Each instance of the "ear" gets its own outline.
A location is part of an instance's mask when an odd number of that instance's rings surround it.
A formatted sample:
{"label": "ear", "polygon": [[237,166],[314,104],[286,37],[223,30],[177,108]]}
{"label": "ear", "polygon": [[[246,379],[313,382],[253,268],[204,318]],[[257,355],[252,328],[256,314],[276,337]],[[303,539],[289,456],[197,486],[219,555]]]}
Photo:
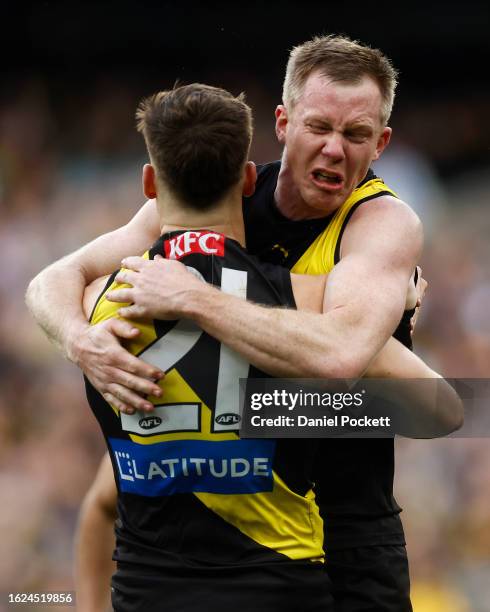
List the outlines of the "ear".
{"label": "ear", "polygon": [[252,196],[255,191],[255,187],[257,176],[256,166],[254,162],[248,161],[245,166],[244,174],[245,176],[242,191],[243,196],[248,197]]}
{"label": "ear", "polygon": [[147,198],[152,199],[156,198],[157,194],[156,187],[156,177],[154,167],[150,164],[145,164],[143,167],[142,178],[143,190],[144,194]]}
{"label": "ear", "polygon": [[286,130],[288,122],[287,108],[283,105],[277,105],[275,112],[276,121],[275,126],[276,135],[278,140],[280,144],[285,144]]}
{"label": "ear", "polygon": [[382,131],[379,137],[377,142],[375,154],[372,161],[378,160],[381,155],[383,151],[388,145],[391,139],[392,129],[389,127],[385,127]]}

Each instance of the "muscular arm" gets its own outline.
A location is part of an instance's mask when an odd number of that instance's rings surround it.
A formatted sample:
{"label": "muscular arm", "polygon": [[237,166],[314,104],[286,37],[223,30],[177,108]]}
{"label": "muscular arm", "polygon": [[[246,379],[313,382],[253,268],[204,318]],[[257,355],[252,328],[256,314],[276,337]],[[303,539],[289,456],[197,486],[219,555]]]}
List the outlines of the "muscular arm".
{"label": "muscular arm", "polygon": [[110,578],[116,567],[111,558],[115,543],[113,529],[115,520],[117,516],[116,507],[117,494],[111,462],[107,453],[101,463],[95,480],[88,492],[81,506],[77,531],[75,550],[76,564],[75,568],[77,593],[77,609],[81,612],[103,612],[109,608],[110,596]]}
{"label": "muscular arm", "polygon": [[[405,303],[407,285],[420,253],[422,241],[420,224],[413,212],[401,202],[383,198],[372,205],[366,204],[359,207],[348,224],[343,238],[341,259],[328,276],[322,315],[277,309],[261,309],[245,302],[237,309],[215,303],[216,295],[209,292],[207,296],[208,302],[199,304],[191,302],[187,306],[187,312],[208,331],[243,354],[248,353],[251,361],[272,373],[289,376],[338,377],[359,377],[394,331],[401,317]],[[218,315],[225,312],[227,317]]]}
{"label": "muscular arm", "polygon": [[[375,388],[379,395],[392,404],[403,428],[399,433],[411,437],[434,437],[448,434],[462,426],[463,410],[460,400],[450,385],[420,359],[395,339],[390,337],[385,345],[370,363],[365,376],[386,380]],[[165,317],[168,311],[162,312],[160,301],[155,302],[151,289],[158,278],[156,294],[161,297],[162,291],[166,290],[178,310],[180,300],[185,300],[190,288],[199,292],[202,284],[191,275],[187,276],[184,266],[176,261],[148,261],[131,257],[131,264],[134,271],[121,274],[121,282],[129,281],[134,287],[116,291],[120,300],[125,302],[138,301],[137,305],[131,306],[129,310],[138,314],[158,318]],[[326,315],[320,315],[328,290],[327,276],[292,275],[292,283],[298,311],[279,310],[287,322],[289,314],[294,316],[293,321],[311,321],[314,325]],[[408,293],[406,287],[404,307],[411,309],[422,298],[426,285],[419,272],[419,280],[416,288],[410,283]],[[257,308],[264,316],[265,322],[270,312],[276,317],[275,309],[267,309],[238,299],[229,303],[238,307],[245,303],[245,312],[252,312]],[[335,378],[358,378],[357,376],[347,375],[341,365]],[[218,301],[222,298],[220,292],[208,285],[204,291],[211,291]],[[300,356],[302,347],[295,344],[292,348]],[[228,313],[220,312],[225,326]],[[408,382],[408,379],[420,379],[416,382]],[[300,328],[298,338],[303,339]],[[390,384],[389,379],[397,379]],[[428,379],[425,384],[421,379]],[[270,359],[275,358],[272,352]],[[146,284],[147,279],[152,286]]]}
{"label": "muscular arm", "polygon": [[113,320],[91,328],[82,310],[82,298],[84,289],[91,281],[120,267],[121,259],[125,256],[144,252],[159,235],[159,225],[154,201],[148,201],[128,224],[91,242],[75,252],[54,263],[42,271],[30,282],[26,296],[26,302],[32,314],[54,344],[73,362],[80,366],[94,385],[105,397],[119,408],[126,411],[130,403],[144,409],[144,399],[125,388],[130,387],[143,394],[155,392],[158,388],[148,379],[158,378],[161,374],[157,369],[132,356],[121,348],[115,336],[126,338],[134,337],[138,332],[129,322]]}
{"label": "muscular arm", "polygon": [[[341,260],[329,275],[325,295],[324,314],[258,306],[223,293],[196,280],[175,261],[147,262],[135,272],[123,272],[117,279],[130,284],[135,288],[118,291],[117,301],[133,302],[135,306],[121,309],[123,316],[152,316],[158,318],[190,318],[195,320],[203,329],[241,354],[254,365],[275,376],[354,378],[361,376],[371,361],[392,334],[401,317],[404,307],[408,282],[421,250],[422,236],[420,222],[414,213],[400,201],[388,197],[362,205],[353,215],[344,233]],[[136,265],[132,259],[130,266]]]}
{"label": "muscular arm", "polygon": [[[452,387],[438,373],[433,370],[420,358],[391,336],[371,362],[363,377],[382,380],[374,385],[381,397],[390,402],[402,428],[396,433],[409,437],[436,437],[446,435],[462,427],[464,415],[462,402]],[[297,308],[320,313],[324,296],[326,276],[291,275]],[[427,284],[419,269],[419,275],[417,285],[411,280],[406,296],[405,309],[410,310],[422,300]]]}

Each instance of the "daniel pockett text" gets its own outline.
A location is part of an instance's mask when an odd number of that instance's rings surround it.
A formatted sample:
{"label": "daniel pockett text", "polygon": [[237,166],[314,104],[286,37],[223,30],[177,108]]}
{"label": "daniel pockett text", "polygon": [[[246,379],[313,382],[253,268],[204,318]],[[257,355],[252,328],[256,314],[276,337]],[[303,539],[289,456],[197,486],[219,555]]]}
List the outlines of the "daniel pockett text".
{"label": "daniel pockett text", "polygon": [[[302,388],[292,389],[292,381],[286,381],[287,388],[277,388],[259,391],[250,391],[247,395],[241,434],[245,433],[251,437],[261,437],[265,432],[278,434],[284,437],[327,437],[326,431],[333,433],[352,432],[385,428],[389,429],[391,424],[391,416],[371,416],[362,412],[366,397],[366,389],[361,389],[354,391],[315,391]],[[345,386],[344,380],[341,385]]]}

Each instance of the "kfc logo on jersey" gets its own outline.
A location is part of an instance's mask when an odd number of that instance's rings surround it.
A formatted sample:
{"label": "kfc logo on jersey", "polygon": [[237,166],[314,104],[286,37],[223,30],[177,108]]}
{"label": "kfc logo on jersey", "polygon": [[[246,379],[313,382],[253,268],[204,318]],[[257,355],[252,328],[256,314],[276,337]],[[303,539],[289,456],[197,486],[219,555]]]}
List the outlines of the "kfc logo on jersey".
{"label": "kfc logo on jersey", "polygon": [[164,247],[166,258],[178,260],[187,255],[193,253],[199,253],[207,255],[216,255],[222,257],[224,256],[224,245],[225,237],[221,234],[210,232],[188,231],[164,242]]}

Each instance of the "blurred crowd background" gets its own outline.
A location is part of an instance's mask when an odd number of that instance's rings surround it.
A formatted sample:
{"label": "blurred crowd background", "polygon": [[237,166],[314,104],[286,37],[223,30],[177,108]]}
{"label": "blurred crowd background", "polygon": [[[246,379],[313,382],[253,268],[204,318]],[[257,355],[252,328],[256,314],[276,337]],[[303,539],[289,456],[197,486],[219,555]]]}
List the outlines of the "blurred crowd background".
{"label": "blurred crowd background", "polygon": [[[72,589],[73,537],[79,505],[104,451],[102,438],[85,402],[81,374],[55,351],[31,320],[22,301],[27,283],[41,268],[103,232],[125,223],[143,202],[139,174],[146,157],[143,142],[134,127],[134,111],[141,97],[173,85],[177,78],[184,82],[201,81],[245,93],[255,112],[255,135],[252,157],[258,164],[281,156],[274,134],[274,109],[281,97],[281,84],[289,48],[317,33],[344,33],[384,50],[400,70],[400,84],[393,118],[394,138],[374,170],[420,213],[427,234],[422,266],[429,285],[415,337],[416,351],[447,377],[490,378],[490,216],[488,206],[490,187],[490,89],[487,70],[489,51],[487,4],[466,2],[464,8],[431,1],[404,14],[365,7],[359,12],[314,2],[272,3],[249,2],[233,9],[222,3],[77,3],[41,2],[12,10],[11,21],[4,19],[1,44],[3,63],[0,97],[0,505],[0,592]],[[490,445],[487,437],[421,441],[397,440],[396,496],[402,507],[411,564],[415,612],[482,612],[490,610]],[[13,23],[23,24],[22,38]]]}

